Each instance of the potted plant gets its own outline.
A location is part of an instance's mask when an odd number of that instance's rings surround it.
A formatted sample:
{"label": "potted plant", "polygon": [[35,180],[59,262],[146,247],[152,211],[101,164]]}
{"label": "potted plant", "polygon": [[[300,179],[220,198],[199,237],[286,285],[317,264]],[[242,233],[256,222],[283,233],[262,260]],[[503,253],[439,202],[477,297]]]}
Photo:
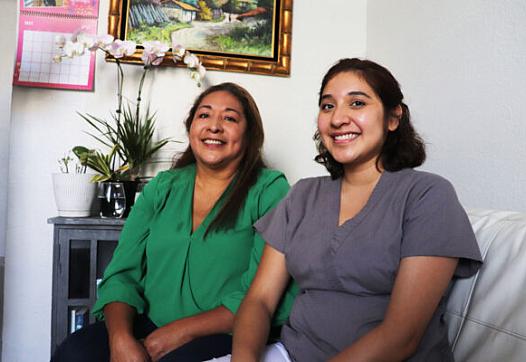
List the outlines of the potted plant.
{"label": "potted plant", "polygon": [[[65,57],[74,57],[83,54],[86,50],[91,51],[101,50],[109,57],[113,58],[117,67],[117,109],[108,119],[89,114],[78,113],[91,127],[93,131],[87,133],[100,143],[106,152],[81,146],[74,147],[74,152],[82,164],[99,173],[92,177],[92,181],[101,183],[110,182],[122,183],[126,192],[126,216],[134,202],[137,180],[141,173],[141,169],[152,157],[155,153],[172,140],[168,138],[164,138],[157,141],[153,139],[155,128],[155,113],[150,112],[149,105],[144,111],[141,107],[142,93],[145,78],[150,70],[161,63],[169,50],[169,46],[158,41],[143,42],[143,69],[137,93],[136,101],[123,103],[124,72],[119,59],[134,54],[136,50],[136,43],[129,41],[114,40],[112,36],[106,35],[95,38],[81,33],[73,36],[71,40],[66,41],[63,37],[59,37],[56,41],[61,53],[54,57],[56,62]],[[174,62],[184,62],[191,71],[191,76],[199,86],[204,75],[205,71],[198,58],[179,45],[174,43],[170,55]],[[110,200],[111,188],[99,185],[99,198],[118,206],[122,206],[118,200]],[[113,216],[122,214],[114,210],[109,212]]]}
{"label": "potted plant", "polygon": [[94,210],[96,190],[96,184],[90,181],[94,175],[86,173],[86,167],[78,163],[73,166],[73,159],[68,152],[65,156],[58,160],[61,172],[52,174],[52,179],[54,190],[54,196],[59,216],[68,217],[84,217],[91,216]]}

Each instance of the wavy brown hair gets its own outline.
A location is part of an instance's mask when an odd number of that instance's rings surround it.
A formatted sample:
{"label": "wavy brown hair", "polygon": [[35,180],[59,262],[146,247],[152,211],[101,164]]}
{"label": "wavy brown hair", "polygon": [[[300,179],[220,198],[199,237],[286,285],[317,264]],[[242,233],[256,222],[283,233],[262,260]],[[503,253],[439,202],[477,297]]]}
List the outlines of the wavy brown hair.
{"label": "wavy brown hair", "polygon": [[[264,132],[261,117],[255,101],[248,91],[236,84],[227,82],[210,87],[200,94],[195,100],[190,110],[184,123],[188,134],[192,124],[195,114],[203,99],[210,94],[215,92],[222,91],[227,92],[236,98],[241,104],[244,116],[247,122],[247,127],[244,134],[243,151],[243,155],[233,182],[229,187],[227,198],[219,212],[207,229],[206,233],[215,228],[231,226],[234,222],[251,186],[253,186],[257,180],[260,170],[265,167],[261,152],[264,140]],[[181,168],[196,162],[195,156],[189,144],[185,151],[181,153],[174,163],[173,169]]]}
{"label": "wavy brown hair", "polygon": [[[372,61],[355,58],[346,58],[340,60],[328,70],[322,81],[319,94],[319,106],[321,102],[321,98],[327,83],[340,73],[349,72],[357,74],[371,87],[382,102],[385,116],[385,130],[387,134],[376,162],[377,168],[380,161],[383,168],[388,171],[396,171],[406,168],[411,168],[419,166],[425,161],[426,155],[424,142],[415,130],[411,122],[409,108],[403,101],[403,95],[398,82],[386,68]],[[334,179],[343,176],[343,165],[334,159],[322,142],[318,130],[313,137],[318,151],[315,161],[324,165]],[[389,131],[387,127],[387,121],[392,115],[395,109],[400,104],[402,111],[397,130]]]}

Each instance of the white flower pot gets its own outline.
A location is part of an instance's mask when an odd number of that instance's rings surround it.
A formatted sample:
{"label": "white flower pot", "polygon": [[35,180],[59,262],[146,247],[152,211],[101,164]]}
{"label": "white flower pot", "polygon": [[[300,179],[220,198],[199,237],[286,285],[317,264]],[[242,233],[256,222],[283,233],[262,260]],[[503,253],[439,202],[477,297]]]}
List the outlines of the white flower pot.
{"label": "white flower pot", "polygon": [[55,199],[59,216],[68,217],[86,217],[93,214],[92,210],[96,199],[96,183],[89,182],[94,174],[60,173],[53,173],[52,178],[53,182]]}

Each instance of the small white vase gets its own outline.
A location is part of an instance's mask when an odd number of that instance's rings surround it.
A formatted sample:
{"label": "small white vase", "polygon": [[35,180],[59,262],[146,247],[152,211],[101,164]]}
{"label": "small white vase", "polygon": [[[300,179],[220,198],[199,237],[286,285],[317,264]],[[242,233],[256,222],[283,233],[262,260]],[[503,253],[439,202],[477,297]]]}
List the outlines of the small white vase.
{"label": "small white vase", "polygon": [[68,217],[86,217],[93,214],[92,210],[96,199],[96,183],[89,182],[94,174],[62,173],[54,173],[52,176],[55,200],[59,216]]}

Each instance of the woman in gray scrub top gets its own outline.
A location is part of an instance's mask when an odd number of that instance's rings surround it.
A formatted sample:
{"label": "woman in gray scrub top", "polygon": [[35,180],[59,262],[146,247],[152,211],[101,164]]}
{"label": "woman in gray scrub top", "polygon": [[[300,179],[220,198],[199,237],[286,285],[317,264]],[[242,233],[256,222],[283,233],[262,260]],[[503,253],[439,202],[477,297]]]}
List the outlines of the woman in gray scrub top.
{"label": "woman in gray scrub top", "polygon": [[[387,69],[369,60],[343,59],[334,65],[324,77],[319,97],[318,129],[315,136],[319,154],[315,159],[329,170],[330,176],[304,179],[298,182],[280,204],[256,223],[256,228],[267,242],[258,272],[236,318],[232,361],[282,360],[287,361],[453,361],[444,318],[445,304],[451,279],[474,275],[481,263],[481,256],[471,226],[451,184],[441,176],[412,169],[421,165],[425,158],[424,144],[411,125],[409,111],[397,81]],[[294,303],[288,322],[282,330],[281,343],[264,351],[271,317],[291,277],[299,284],[300,291]]]}

